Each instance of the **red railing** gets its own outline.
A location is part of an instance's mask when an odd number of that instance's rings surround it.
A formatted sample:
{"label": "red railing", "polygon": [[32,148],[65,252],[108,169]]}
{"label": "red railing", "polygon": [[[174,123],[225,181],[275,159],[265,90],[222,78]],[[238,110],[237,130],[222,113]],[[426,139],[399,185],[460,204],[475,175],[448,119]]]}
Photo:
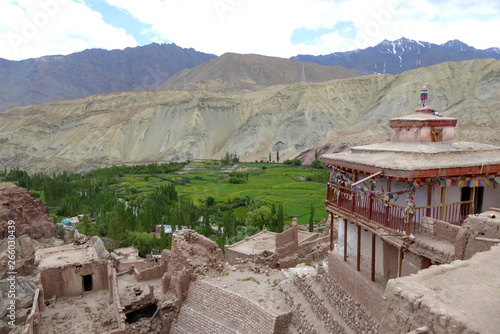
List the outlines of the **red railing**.
{"label": "red railing", "polygon": [[[391,203],[386,203],[377,198],[370,198],[362,196],[357,196],[356,192],[351,189],[340,186],[336,184],[329,184],[327,192],[327,200],[329,204],[339,208],[340,210],[365,219],[371,222],[381,226],[397,234],[403,235],[406,233],[408,222],[408,214],[403,206]],[[452,203],[447,204],[422,207],[415,207],[415,213],[413,216],[412,233],[416,233],[420,232],[420,225],[423,217],[429,217],[446,221],[452,224],[461,225],[469,213],[472,205],[471,201]],[[338,197],[336,194],[337,188],[341,193]]]}

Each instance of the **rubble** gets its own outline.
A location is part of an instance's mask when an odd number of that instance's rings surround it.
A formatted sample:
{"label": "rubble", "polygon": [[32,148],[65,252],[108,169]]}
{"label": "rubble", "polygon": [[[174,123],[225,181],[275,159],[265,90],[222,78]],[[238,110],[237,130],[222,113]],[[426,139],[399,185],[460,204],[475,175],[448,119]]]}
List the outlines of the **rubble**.
{"label": "rubble", "polygon": [[49,215],[48,209],[44,207],[42,201],[33,197],[26,189],[17,186],[11,183],[0,183],[0,239],[7,238],[7,227],[8,221],[11,220],[15,222],[15,233],[18,238],[23,235],[27,235],[32,239],[38,240],[51,238],[56,236],[56,227]]}

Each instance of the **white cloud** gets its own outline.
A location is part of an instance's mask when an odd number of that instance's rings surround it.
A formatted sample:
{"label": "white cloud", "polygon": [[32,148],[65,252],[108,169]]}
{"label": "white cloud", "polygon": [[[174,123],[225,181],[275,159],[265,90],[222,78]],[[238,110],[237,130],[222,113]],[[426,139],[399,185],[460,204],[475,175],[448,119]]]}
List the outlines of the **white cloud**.
{"label": "white cloud", "polygon": [[[255,53],[272,56],[288,57],[300,54],[326,54],[337,51],[344,51],[372,46],[385,39],[391,40],[404,37],[437,43],[442,43],[452,39],[458,39],[476,48],[499,47],[495,32],[500,30],[500,5],[490,0],[480,0],[472,2],[468,0],[408,0],[205,0],[104,0],[109,4],[129,13],[145,25],[145,29],[155,35],[150,41],[161,42],[171,41],[182,47],[191,48],[219,55],[226,52]],[[59,53],[65,54],[91,47],[111,49],[137,45],[136,40],[125,31],[105,23],[100,14],[91,10],[83,0],[2,0],[0,7],[0,57],[15,59]],[[355,38],[351,40],[337,31],[330,31],[308,43],[293,44],[290,39],[295,29],[304,28],[313,30],[321,28],[332,29],[340,22],[350,22]],[[31,37],[27,27],[30,22],[37,24]],[[43,9],[40,4],[53,4],[53,12]],[[12,35],[21,37],[12,43]],[[43,22],[44,14],[50,18]]]}
{"label": "white cloud", "polygon": [[52,54],[66,54],[90,48],[104,48],[108,49],[119,48],[136,45],[138,43],[125,30],[116,28],[104,22],[101,14],[91,10],[87,5],[67,0],[24,0],[20,1],[11,1],[0,4],[0,45],[0,57],[10,59],[21,59]]}

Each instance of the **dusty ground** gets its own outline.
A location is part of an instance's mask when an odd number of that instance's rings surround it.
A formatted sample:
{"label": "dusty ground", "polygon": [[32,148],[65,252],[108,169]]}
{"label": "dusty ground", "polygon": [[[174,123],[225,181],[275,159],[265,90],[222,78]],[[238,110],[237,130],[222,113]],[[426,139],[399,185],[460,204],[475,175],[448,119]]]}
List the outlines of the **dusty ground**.
{"label": "dusty ground", "polygon": [[66,333],[70,334],[77,333],[108,333],[114,329],[118,328],[118,324],[113,312],[112,306],[109,302],[109,293],[106,289],[90,293],[86,293],[82,296],[68,297],[64,297],[58,298],[55,302],[55,307],[47,307],[42,314],[41,320],[40,333],[49,334],[59,334]]}

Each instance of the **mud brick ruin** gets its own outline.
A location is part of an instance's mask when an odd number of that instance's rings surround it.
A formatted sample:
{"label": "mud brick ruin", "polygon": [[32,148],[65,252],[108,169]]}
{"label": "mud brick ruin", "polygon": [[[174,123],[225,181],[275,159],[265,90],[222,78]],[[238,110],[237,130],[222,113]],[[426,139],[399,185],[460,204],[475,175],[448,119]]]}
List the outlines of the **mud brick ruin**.
{"label": "mud brick ruin", "polygon": [[214,241],[187,229],[174,232],[172,249],[143,259],[138,257],[135,248],[118,249],[108,253],[100,239],[94,236],[82,244],[71,244],[35,250],[34,262],[37,267],[32,303],[21,310],[23,322],[17,332],[28,334],[51,333],[175,333],[250,333],[254,334],[311,333],[451,333],[456,334],[497,333],[500,326],[500,268],[498,264],[500,245],[500,148],[484,144],[454,141],[456,119],[437,115],[430,107],[423,107],[410,115],[390,120],[392,135],[391,142],[354,147],[349,151],[321,156],[321,160],[330,170],[325,206],[329,216],[325,234],[303,232],[296,220],[282,233],[263,231],[225,248],[225,256]]}

